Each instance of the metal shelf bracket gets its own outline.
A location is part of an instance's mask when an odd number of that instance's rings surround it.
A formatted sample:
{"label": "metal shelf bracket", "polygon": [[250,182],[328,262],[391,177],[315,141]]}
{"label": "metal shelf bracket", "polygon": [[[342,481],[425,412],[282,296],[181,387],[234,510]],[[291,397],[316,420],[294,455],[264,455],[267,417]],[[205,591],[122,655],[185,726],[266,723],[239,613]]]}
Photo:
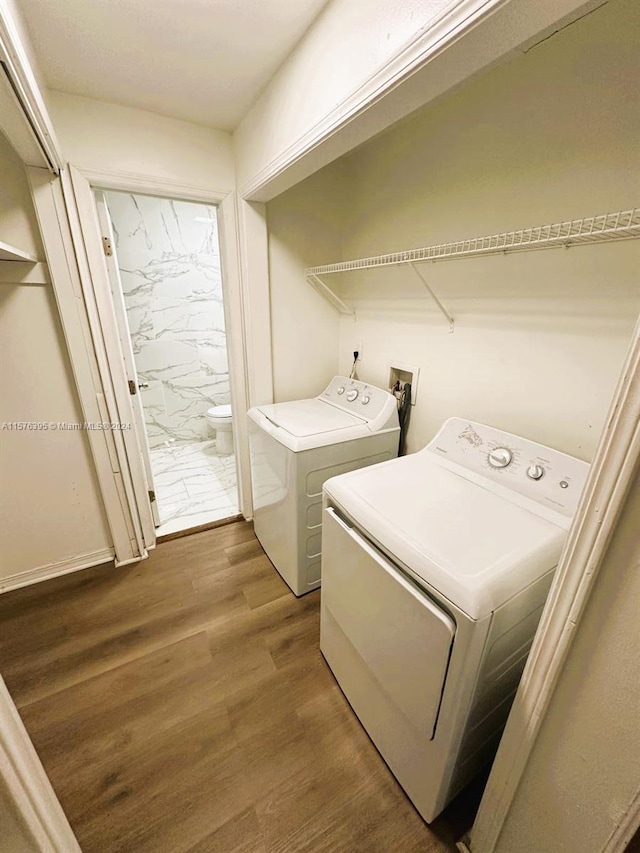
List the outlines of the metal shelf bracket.
{"label": "metal shelf bracket", "polygon": [[354,309],[344,303],[331,288],[330,288],[315,274],[307,272],[307,279],[312,286],[322,295],[326,298],[343,314],[351,316],[355,321],[356,315]]}
{"label": "metal shelf bracket", "polygon": [[454,318],[450,315],[434,292],[429,285],[424,277],[415,265],[414,263],[408,264],[418,277],[426,289],[440,311],[447,320],[449,324],[449,333],[453,333],[454,329]]}

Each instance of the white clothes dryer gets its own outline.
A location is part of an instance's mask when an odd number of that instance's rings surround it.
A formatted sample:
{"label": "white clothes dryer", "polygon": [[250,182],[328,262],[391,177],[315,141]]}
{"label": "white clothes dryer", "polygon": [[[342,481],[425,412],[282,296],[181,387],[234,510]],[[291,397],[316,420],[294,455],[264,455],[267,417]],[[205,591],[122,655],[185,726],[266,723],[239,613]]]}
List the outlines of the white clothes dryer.
{"label": "white clothes dryer", "polygon": [[426,821],[431,822],[471,777],[491,758],[497,747],[589,468],[586,463],[536,443],[487,426],[452,417],[425,449],[418,453],[328,480],[325,484],[321,611],[321,650],[352,707],[395,776]]}
{"label": "white clothes dryer", "polygon": [[396,399],[389,392],[357,380],[336,376],[322,394],[315,398],[255,407],[248,411],[249,438],[254,510],[254,527],[257,538],[278,571],[295,594],[299,596],[320,586],[322,511],[322,489],[325,480],[329,477],[393,458],[398,455],[399,427]]}

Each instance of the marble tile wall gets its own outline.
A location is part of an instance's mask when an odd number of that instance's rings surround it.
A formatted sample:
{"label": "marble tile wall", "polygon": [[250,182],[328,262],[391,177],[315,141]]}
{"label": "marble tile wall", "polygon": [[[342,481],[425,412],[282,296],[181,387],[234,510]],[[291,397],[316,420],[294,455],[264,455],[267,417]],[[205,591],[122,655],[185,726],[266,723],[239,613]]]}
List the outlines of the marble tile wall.
{"label": "marble tile wall", "polygon": [[149,387],[140,391],[150,446],[157,447],[172,441],[200,441],[212,436],[204,414],[210,406],[230,403],[230,396],[216,210],[214,206],[109,191],[106,195],[114,232],[117,255],[139,381],[148,382]]}

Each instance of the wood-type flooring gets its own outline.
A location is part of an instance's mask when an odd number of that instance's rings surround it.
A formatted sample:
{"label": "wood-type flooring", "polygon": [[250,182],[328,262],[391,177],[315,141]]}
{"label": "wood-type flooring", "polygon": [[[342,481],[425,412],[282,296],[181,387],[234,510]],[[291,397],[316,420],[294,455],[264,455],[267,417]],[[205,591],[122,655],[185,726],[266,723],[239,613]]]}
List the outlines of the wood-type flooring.
{"label": "wood-type flooring", "polygon": [[108,564],[0,595],[0,669],[84,853],[330,853],[437,853],[456,850],[454,843],[470,825],[480,791],[465,791],[430,828],[415,811],[355,717],[319,651],[319,591],[296,600],[266,557],[248,523],[243,521],[159,544],[148,560],[119,570]]}

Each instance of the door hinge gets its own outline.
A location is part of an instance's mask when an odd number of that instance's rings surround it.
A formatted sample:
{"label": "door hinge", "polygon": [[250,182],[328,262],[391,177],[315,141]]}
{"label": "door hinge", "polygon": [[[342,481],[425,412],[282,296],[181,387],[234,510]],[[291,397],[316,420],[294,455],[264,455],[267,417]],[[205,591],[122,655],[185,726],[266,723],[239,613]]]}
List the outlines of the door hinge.
{"label": "door hinge", "polygon": [[150,502],[155,502],[156,500],[155,490],[149,490],[148,493]]}
{"label": "door hinge", "polygon": [[130,395],[136,395],[137,393],[137,384],[135,380],[128,380],[128,384]]}
{"label": "door hinge", "polygon": [[103,248],[105,256],[110,257],[113,255],[113,251],[111,242],[109,238],[105,236],[102,237]]}

